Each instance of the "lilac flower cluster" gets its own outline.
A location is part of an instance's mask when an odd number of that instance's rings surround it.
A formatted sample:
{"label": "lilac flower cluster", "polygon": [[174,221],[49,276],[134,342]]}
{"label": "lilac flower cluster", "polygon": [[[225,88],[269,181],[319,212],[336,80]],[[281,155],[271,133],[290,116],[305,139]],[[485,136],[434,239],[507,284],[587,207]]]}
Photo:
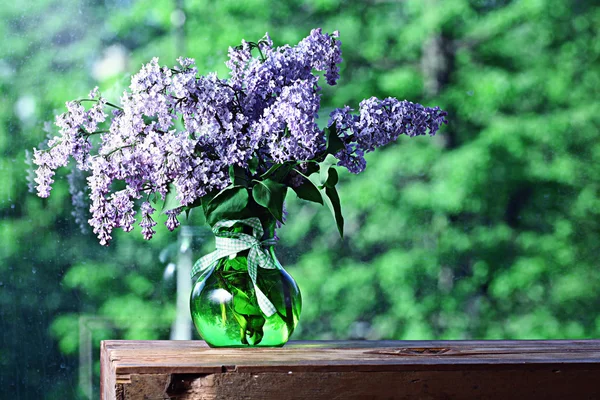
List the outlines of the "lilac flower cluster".
{"label": "lilac flower cluster", "polygon": [[[90,136],[96,129],[99,124],[105,121],[106,115],[103,110],[106,101],[100,98],[91,109],[86,111],[81,102],[66,102],[67,112],[56,117],[55,125],[59,127],[60,136],[56,136],[47,142],[48,149],[44,151],[34,149],[33,163],[38,166],[36,179],[38,195],[42,197],[49,197],[54,174],[56,169],[67,165],[71,156],[76,160],[78,168],[88,170],[88,159],[91,148]],[[90,101],[96,93],[96,88],[90,94]]]}
{"label": "lilac flower cluster", "polygon": [[430,108],[404,100],[400,101],[394,98],[387,98],[382,100],[372,97],[364,100],[360,104],[359,115],[352,114],[353,110],[347,106],[333,111],[330,115],[328,126],[335,126],[338,134],[344,144],[344,148],[337,153],[335,157],[340,160],[338,165],[346,167],[349,171],[356,174],[362,172],[366,167],[365,154],[396,140],[402,134],[413,137],[426,134],[435,135],[442,123],[448,123],[444,117],[448,114],[437,107]]}
{"label": "lilac flower cluster", "polygon": [[[215,73],[200,77],[193,59],[180,58],[175,68],[161,67],[155,58],[132,77],[129,89],[122,94],[120,106],[110,103],[95,88],[86,99],[67,102],[67,112],[56,117],[59,135],[52,138],[44,150],[34,150],[33,162],[37,167],[35,180],[39,197],[49,196],[56,168],[65,166],[73,157],[79,170],[86,171],[91,217],[88,222],[103,245],[110,243],[114,227],[132,231],[136,218],[135,204],[141,202],[139,225],[145,238],[150,239],[155,232],[154,209],[148,199],[163,199],[175,189],[180,206],[167,211],[167,228],[172,230],[179,226],[178,214],[208,193],[221,190],[231,184],[228,172],[230,164],[247,169],[252,161],[260,160],[259,174],[270,166],[290,161],[322,160],[326,152],[325,132],[316,123],[320,106],[319,72],[323,73],[327,84],[334,86],[339,78],[342,48],[338,33],[327,34],[317,28],[295,46],[274,47],[268,34],[259,43],[243,42],[241,46],[229,49],[229,79],[219,79]],[[416,135],[436,132],[446,113],[408,102],[389,99],[381,101],[373,98],[360,103],[360,115],[354,115],[349,107],[333,111],[329,125],[335,125],[345,146],[337,155],[341,165],[356,173],[365,169],[364,154],[397,138],[399,134]],[[124,189],[115,190],[115,182],[124,182]],[[79,203],[82,192],[74,192]]]}

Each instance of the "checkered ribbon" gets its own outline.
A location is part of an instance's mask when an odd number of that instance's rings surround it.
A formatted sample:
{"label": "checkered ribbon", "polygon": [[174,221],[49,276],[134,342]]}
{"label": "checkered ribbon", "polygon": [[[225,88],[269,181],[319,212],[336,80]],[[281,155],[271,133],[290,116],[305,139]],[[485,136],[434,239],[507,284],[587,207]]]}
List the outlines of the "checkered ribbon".
{"label": "checkered ribbon", "polygon": [[[191,272],[192,277],[201,272],[214,269],[221,258],[230,257],[234,257],[239,252],[249,249],[247,260],[248,273],[253,283],[259,307],[265,316],[269,317],[276,313],[276,308],[261,290],[257,287],[257,267],[268,269],[275,269],[276,267],[274,260],[262,247],[276,244],[275,239],[260,241],[264,233],[261,222],[258,218],[251,218],[242,220],[224,220],[220,221],[214,225],[212,230],[216,237],[216,250],[213,252],[199,259],[194,265]],[[237,223],[243,224],[249,226],[254,230],[252,235],[224,230],[221,228],[230,228]]]}

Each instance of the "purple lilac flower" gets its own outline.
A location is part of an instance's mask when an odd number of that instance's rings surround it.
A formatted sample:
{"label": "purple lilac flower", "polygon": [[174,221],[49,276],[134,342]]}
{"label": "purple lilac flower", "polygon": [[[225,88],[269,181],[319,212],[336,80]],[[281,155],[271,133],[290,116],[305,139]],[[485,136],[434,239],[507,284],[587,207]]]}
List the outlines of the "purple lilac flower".
{"label": "purple lilac flower", "polygon": [[87,114],[84,107],[79,102],[66,102],[68,112],[58,115],[55,120],[55,125],[59,127],[60,136],[56,136],[48,142],[49,150],[52,156],[55,167],[54,169],[67,165],[70,155],[79,161],[81,161],[81,167],[85,166],[83,160],[87,151],[90,150],[81,142],[87,140],[82,138],[80,128],[87,119]]}
{"label": "purple lilac flower", "polygon": [[142,227],[142,233],[145,240],[150,240],[156,232],[152,229],[157,223],[152,219],[151,215],[155,210],[149,202],[144,202],[141,207],[142,219],[139,225]]}
{"label": "purple lilac flower", "polygon": [[178,221],[177,217],[181,212],[183,207],[179,207],[174,209],[165,211],[165,213],[168,217],[166,222],[165,223],[166,227],[171,231],[175,230],[180,224],[179,219]]}
{"label": "purple lilac flower", "polygon": [[229,81],[233,88],[240,91],[243,88],[246,66],[252,58],[252,56],[249,43],[243,40],[241,46],[233,47],[229,47],[228,53],[229,59],[226,63],[226,65],[230,70],[230,77]]}
{"label": "purple lilac flower", "polygon": [[338,165],[344,166],[351,172],[357,174],[363,171],[366,167],[366,162],[364,158],[365,151],[357,146],[353,136],[355,127],[359,124],[359,116],[352,114],[352,108],[346,106],[339,109],[335,109],[330,115],[328,126],[335,126],[338,134],[344,142],[345,148],[337,153],[336,156],[339,160]]}
{"label": "purple lilac flower", "polygon": [[365,169],[366,165],[364,154],[396,140],[400,134],[405,134],[412,137],[426,134],[435,135],[442,123],[447,123],[445,117],[447,113],[439,109],[439,107],[431,108],[407,101],[402,101],[392,98],[381,100],[374,97],[361,101],[359,115],[350,114],[353,110],[348,107],[334,110],[330,115],[330,120],[328,126],[335,126],[345,145],[344,149],[337,153],[336,157],[340,160],[339,165],[346,167],[353,173],[360,173]]}
{"label": "purple lilac flower", "polygon": [[115,222],[115,227],[121,227],[126,232],[133,230],[133,225],[135,221],[134,214],[135,216],[134,203],[132,197],[133,194],[131,189],[126,189],[113,193],[110,198],[110,201],[113,213],[112,218]]}
{"label": "purple lilac flower", "polygon": [[172,73],[170,69],[165,67],[161,68],[158,63],[158,58],[153,58],[150,63],[146,64],[140,71],[140,72],[132,77],[130,88],[131,90],[131,100],[128,104],[129,111],[135,115],[144,115],[148,117],[156,117],[158,121],[157,126],[164,131],[168,130],[172,125],[175,116],[171,112],[173,99],[170,95],[165,93],[170,87]]}
{"label": "purple lilac flower", "polygon": [[326,80],[329,85],[335,85],[339,77],[339,65],[342,61],[341,52],[341,42],[339,39],[339,31],[334,31],[331,35],[322,33],[322,29],[318,28],[312,30],[309,36],[301,41],[297,47],[297,52],[304,55],[307,59],[308,63],[314,69],[318,71],[325,71]]}
{"label": "purple lilac flower", "polygon": [[37,184],[36,188],[39,197],[46,198],[50,195],[51,185],[54,181],[53,179],[55,167],[54,161],[50,152],[34,149],[33,163],[38,166],[36,173],[36,177],[34,180]]}
{"label": "purple lilac flower", "polygon": [[[241,46],[229,49],[230,79],[219,79],[215,73],[200,77],[193,59],[180,58],[175,69],[161,67],[155,57],[132,77],[130,88],[121,96],[121,105],[108,116],[104,109],[114,106],[102,98],[96,87],[88,95],[93,104],[87,111],[79,102],[67,102],[67,112],[55,118],[59,133],[48,141],[43,150],[34,150],[33,163],[37,166],[35,182],[39,196],[48,197],[56,169],[66,165],[72,157],[81,171],[89,171],[88,182],[91,215],[88,222],[103,245],[109,244],[113,228],[119,227],[129,232],[135,223],[135,202],[152,195],[164,199],[171,185],[175,186],[181,206],[190,205],[208,193],[221,190],[231,184],[227,169],[232,163],[244,168],[254,156],[262,159],[262,168],[287,161],[320,160],[325,154],[325,134],[315,123],[320,107],[319,77],[313,71],[322,71],[329,86],[336,84],[342,59],[339,33],[327,34],[316,28],[296,46],[274,47],[268,34],[257,43],[242,42]],[[345,147],[337,155],[341,164],[356,174],[365,168],[364,154],[395,139],[401,134],[412,136],[436,132],[444,121],[445,112],[404,101],[372,98],[361,102],[358,116],[347,107],[333,111],[329,125],[335,125]],[[141,231],[147,240],[155,233],[151,215],[155,210],[147,201],[141,205]],[[179,226],[180,208],[168,211],[167,228],[172,230]],[[73,199],[79,204],[84,191],[73,191]],[[99,146],[90,141],[91,134],[100,134]],[[114,182],[125,183],[125,189],[113,191]],[[107,120],[111,121],[107,131],[97,128]],[[183,122],[183,129],[177,129],[174,122],[179,117]],[[291,176],[288,182],[301,183],[301,179]]]}
{"label": "purple lilac flower", "polygon": [[280,95],[271,107],[265,109],[263,117],[256,124],[256,130],[262,136],[266,137],[268,153],[274,162],[279,163],[292,160],[305,160],[312,159],[316,154],[324,149],[325,140],[315,121],[320,103],[320,97],[313,88],[317,78],[313,76],[313,79],[299,80],[288,86],[284,87]]}
{"label": "purple lilac flower", "polygon": [[193,59],[180,57],[178,61],[181,67],[175,67],[179,72],[173,74],[171,80],[171,84],[170,88],[175,101],[175,106],[177,110],[182,111],[183,107],[179,108],[179,105],[188,100],[196,93],[196,77],[198,72]]}
{"label": "purple lilac flower", "polygon": [[97,86],[89,92],[88,97],[90,99],[96,99],[94,98],[99,97],[99,87]]}
{"label": "purple lilac flower", "polygon": [[230,51],[230,59],[228,66],[233,67],[231,78],[236,86],[244,89],[244,95],[241,101],[241,106],[245,114],[252,120],[258,119],[266,109],[272,106],[284,89],[300,80],[315,80],[313,89],[316,93],[320,90],[312,70],[325,71],[327,82],[331,85],[335,84],[339,76],[339,69],[338,65],[341,61],[341,50],[337,32],[332,35],[323,34],[320,29],[315,29],[295,47],[284,46],[273,49],[271,39],[267,36],[260,49],[267,59],[263,61],[256,58],[250,58],[250,51],[248,46],[244,46],[240,49]]}
{"label": "purple lilac flower", "polygon": [[105,121],[107,116],[104,110],[107,102],[105,98],[99,98],[97,102],[87,111],[83,125],[87,132],[91,133],[97,130],[99,124]]}
{"label": "purple lilac flower", "polygon": [[200,153],[200,157],[190,157],[188,161],[186,171],[175,178],[174,183],[177,190],[177,198],[183,206],[193,203],[197,199],[202,197],[209,192],[222,189],[229,185],[228,166],[220,160],[211,160],[206,153]]}
{"label": "purple lilac flower", "polygon": [[37,172],[38,194],[42,197],[49,197],[55,169],[67,165],[70,157],[74,158],[78,163],[77,167],[82,170],[89,170],[88,158],[92,145],[82,129],[87,128],[89,133],[95,130],[98,124],[104,121],[106,117],[103,108],[106,103],[105,99],[100,98],[94,106],[88,111],[78,102],[66,102],[67,112],[57,116],[54,123],[59,129],[59,136],[55,136],[47,142],[48,149],[42,151],[34,149],[33,163],[38,166]]}
{"label": "purple lilac flower", "polygon": [[112,165],[103,157],[96,156],[91,159],[91,174],[87,179],[90,190],[90,201],[91,199],[90,209],[91,217],[88,222],[102,245],[107,245],[112,238],[111,233],[116,224],[112,217],[114,215],[111,205],[107,200],[105,196],[109,193],[112,180],[110,176],[114,173]]}

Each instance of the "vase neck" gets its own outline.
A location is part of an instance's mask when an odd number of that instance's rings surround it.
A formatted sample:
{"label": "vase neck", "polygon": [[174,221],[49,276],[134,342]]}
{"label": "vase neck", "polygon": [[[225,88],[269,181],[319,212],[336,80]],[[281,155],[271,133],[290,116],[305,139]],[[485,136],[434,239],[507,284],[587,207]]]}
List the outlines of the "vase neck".
{"label": "vase neck", "polygon": [[[274,219],[259,218],[261,225],[263,229],[263,233],[262,237],[258,238],[261,242],[263,241],[275,239],[276,240],[275,234],[276,224],[276,220]],[[233,233],[242,233],[247,235],[254,236],[253,228],[247,225],[239,223],[226,230]],[[265,248],[266,248],[273,245],[266,245]]]}

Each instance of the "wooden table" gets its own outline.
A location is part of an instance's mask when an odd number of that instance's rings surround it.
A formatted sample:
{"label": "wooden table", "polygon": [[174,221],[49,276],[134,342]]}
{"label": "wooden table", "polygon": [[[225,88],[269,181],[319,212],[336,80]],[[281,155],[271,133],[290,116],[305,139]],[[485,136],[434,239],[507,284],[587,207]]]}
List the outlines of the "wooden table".
{"label": "wooden table", "polygon": [[292,342],[281,348],[249,349],[210,349],[203,341],[103,341],[101,347],[101,398],[105,400],[161,399],[311,399],[600,399],[600,339],[574,341],[328,341]]}

